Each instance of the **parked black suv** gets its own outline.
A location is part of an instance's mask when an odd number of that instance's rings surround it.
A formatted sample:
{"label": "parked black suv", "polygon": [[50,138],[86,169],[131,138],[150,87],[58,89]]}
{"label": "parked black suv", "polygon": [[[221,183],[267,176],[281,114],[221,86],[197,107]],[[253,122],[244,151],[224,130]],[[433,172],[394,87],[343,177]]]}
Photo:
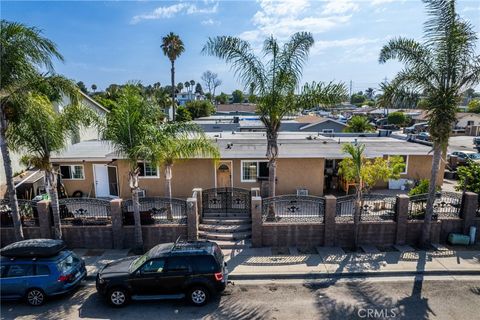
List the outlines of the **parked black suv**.
{"label": "parked black suv", "polygon": [[99,271],[96,278],[96,287],[98,292],[105,297],[109,304],[116,307],[123,306],[132,300],[179,299],[186,297],[192,304],[199,306],[206,304],[211,296],[224,290],[227,283],[228,272],[222,251],[216,243],[208,241],[198,241],[194,242],[182,242],[159,244],[142,256],[133,256],[118,260],[108,264]]}

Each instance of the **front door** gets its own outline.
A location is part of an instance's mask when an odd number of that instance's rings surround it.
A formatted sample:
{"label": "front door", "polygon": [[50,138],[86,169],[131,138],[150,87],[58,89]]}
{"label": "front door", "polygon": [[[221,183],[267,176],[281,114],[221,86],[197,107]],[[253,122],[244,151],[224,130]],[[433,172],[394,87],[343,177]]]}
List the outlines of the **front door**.
{"label": "front door", "polygon": [[231,177],[232,179],[231,170],[231,162],[220,162],[217,167],[216,175],[217,177],[217,188],[224,188],[231,187]]}
{"label": "front door", "polygon": [[116,167],[110,166],[103,164],[93,164],[94,173],[94,177],[95,193],[96,197],[107,197],[118,196],[118,192],[117,177]]}

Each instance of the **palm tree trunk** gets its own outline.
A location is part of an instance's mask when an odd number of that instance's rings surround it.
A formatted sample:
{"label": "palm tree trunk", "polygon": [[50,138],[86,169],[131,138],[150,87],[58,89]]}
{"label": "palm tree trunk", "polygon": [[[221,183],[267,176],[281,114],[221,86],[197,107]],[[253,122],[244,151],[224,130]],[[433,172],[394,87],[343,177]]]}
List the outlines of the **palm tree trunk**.
{"label": "palm tree trunk", "polygon": [[171,182],[172,178],[172,165],[169,164],[165,166],[165,196],[170,200],[167,207],[167,219],[169,220],[173,220],[172,210],[173,211],[171,200],[172,196]]}
{"label": "palm tree trunk", "polygon": [[[269,170],[268,197],[274,197],[276,193],[276,167],[277,163],[276,162],[278,154],[277,135],[276,133],[267,133],[267,157],[269,161],[268,166]],[[269,221],[273,221],[276,219],[276,215],[273,202],[272,201],[268,209],[267,220]]]}
{"label": "palm tree trunk", "polygon": [[174,62],[175,61],[171,60],[171,77],[172,95],[172,120],[175,121],[175,73]]}
{"label": "palm tree trunk", "polygon": [[7,190],[12,217],[14,229],[15,237],[16,241],[24,240],[23,230],[21,225],[20,212],[18,204],[16,192],[13,179],[13,172],[11,164],[11,160],[6,139],[6,131],[7,123],[4,112],[0,112],[1,116],[0,123],[0,147],[2,155],[4,170],[6,178]]}
{"label": "palm tree trunk", "polygon": [[425,248],[425,247],[429,246],[431,240],[430,237],[432,221],[433,211],[433,207],[435,199],[436,193],[436,183],[440,165],[440,161],[442,156],[442,149],[440,145],[435,144],[434,147],[432,166],[431,173],[426,210],[423,227],[422,228],[422,233],[420,241],[420,246]]}
{"label": "palm tree trunk", "polygon": [[140,207],[139,200],[138,189],[133,189],[132,192],[133,216],[134,214],[134,239],[135,247],[134,249],[139,251],[140,252],[144,251],[143,250],[143,240],[141,223],[140,212]]}
{"label": "palm tree trunk", "polygon": [[354,241],[354,247],[356,251],[358,248],[358,242],[359,226],[362,207],[363,207],[362,192],[361,188],[358,188],[356,195],[355,208],[353,220],[354,220],[354,235],[353,233]]}
{"label": "palm tree trunk", "polygon": [[45,170],[45,179],[47,192],[49,196],[52,213],[53,217],[54,227],[54,239],[62,239],[61,221],[60,214],[58,197],[56,181],[55,173],[49,170]]}

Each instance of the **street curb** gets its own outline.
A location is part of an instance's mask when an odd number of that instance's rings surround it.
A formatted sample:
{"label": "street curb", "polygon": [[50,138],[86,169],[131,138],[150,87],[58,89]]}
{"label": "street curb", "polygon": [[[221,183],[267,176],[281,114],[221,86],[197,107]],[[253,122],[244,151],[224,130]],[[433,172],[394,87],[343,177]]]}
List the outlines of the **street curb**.
{"label": "street curb", "polygon": [[[446,271],[438,270],[436,271],[402,271],[380,272],[363,272],[341,273],[296,273],[280,274],[276,273],[268,274],[230,274],[228,277],[229,280],[291,280],[306,279],[311,280],[311,279],[352,278],[372,278],[418,276],[467,276],[471,275],[480,276],[480,270],[458,270]],[[87,281],[95,281],[96,275],[88,275],[85,279]]]}

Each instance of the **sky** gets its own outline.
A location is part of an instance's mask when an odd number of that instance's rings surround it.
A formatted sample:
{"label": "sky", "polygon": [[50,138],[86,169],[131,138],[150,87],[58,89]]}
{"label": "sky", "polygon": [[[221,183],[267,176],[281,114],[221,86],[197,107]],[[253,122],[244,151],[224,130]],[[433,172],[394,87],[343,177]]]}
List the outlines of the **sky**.
{"label": "sky", "polygon": [[[180,36],[185,46],[185,51],[176,62],[176,83],[192,80],[199,82],[204,71],[210,70],[218,74],[223,83],[217,91],[231,92],[236,89],[244,89],[227,64],[217,58],[202,55],[201,50],[208,38],[220,35],[236,36],[250,42],[255,51],[259,52],[265,38],[273,34],[281,42],[285,42],[294,32],[309,31],[314,35],[315,43],[303,71],[303,82],[320,81],[341,81],[352,87],[353,92],[364,90],[368,87],[378,88],[378,84],[386,79],[392,79],[401,68],[401,64],[395,62],[379,65],[378,60],[379,49],[391,39],[400,36],[421,40],[423,24],[426,18],[424,4],[419,0],[333,0],[329,1],[309,0],[266,0],[222,1],[210,0],[188,1],[1,1],[0,14],[2,19],[19,22],[42,29],[44,35],[55,42],[66,61],[55,63],[56,71],[76,81],[82,81],[89,87],[95,83],[100,90],[112,83],[121,84],[130,81],[140,81],[146,85],[158,82],[167,86],[170,81],[170,62],[163,54],[160,47],[162,37],[172,31]],[[474,24],[476,31],[480,33],[480,0],[459,0],[457,12],[465,19]]]}

